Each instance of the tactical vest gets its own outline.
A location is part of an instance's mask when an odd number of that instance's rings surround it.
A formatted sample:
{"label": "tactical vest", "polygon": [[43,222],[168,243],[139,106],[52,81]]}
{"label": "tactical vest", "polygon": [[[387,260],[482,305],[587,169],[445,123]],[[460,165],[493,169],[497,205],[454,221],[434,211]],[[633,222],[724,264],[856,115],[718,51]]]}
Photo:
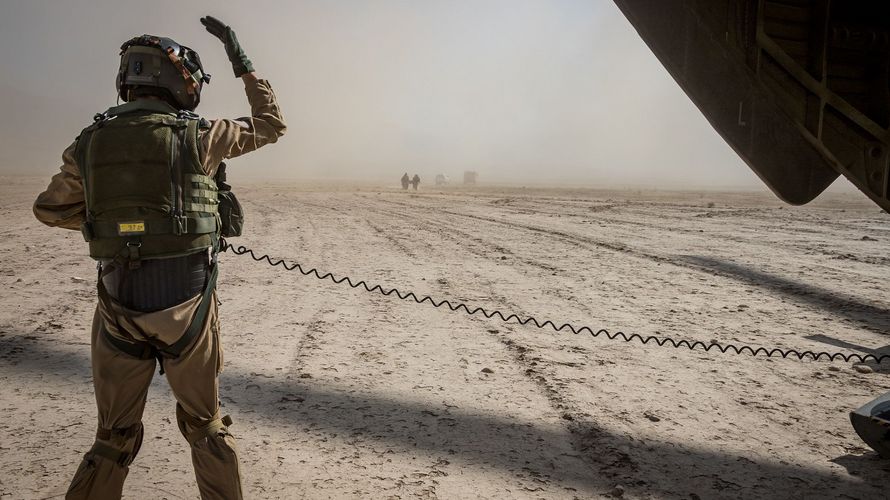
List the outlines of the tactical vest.
{"label": "tactical vest", "polygon": [[204,121],[193,113],[175,110],[161,101],[139,100],[115,107],[96,116],[94,124],[84,129],[76,142],[75,156],[80,169],[85,194],[86,216],[81,228],[85,239],[89,244],[90,256],[95,259],[125,259],[135,263],[141,259],[183,256],[216,246],[219,227],[217,187],[213,178],[204,174],[200,159],[198,133]]}

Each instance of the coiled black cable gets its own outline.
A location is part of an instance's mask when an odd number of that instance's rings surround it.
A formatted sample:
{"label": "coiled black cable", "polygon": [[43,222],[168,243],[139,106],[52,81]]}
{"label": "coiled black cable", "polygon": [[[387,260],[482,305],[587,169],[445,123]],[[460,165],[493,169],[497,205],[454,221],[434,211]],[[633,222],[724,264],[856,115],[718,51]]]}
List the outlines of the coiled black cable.
{"label": "coiled black cable", "polygon": [[230,251],[237,255],[249,255],[255,262],[265,261],[273,267],[280,266],[289,271],[298,271],[305,276],[313,275],[320,280],[328,280],[336,284],[345,283],[352,288],[363,288],[366,292],[377,293],[387,296],[394,294],[401,300],[412,300],[419,304],[427,303],[437,308],[446,307],[452,311],[462,310],[469,315],[481,314],[489,319],[497,317],[504,322],[514,321],[522,325],[532,324],[539,329],[551,328],[557,332],[568,330],[576,335],[585,332],[594,337],[604,336],[611,340],[619,339],[625,342],[639,341],[643,345],[653,342],[659,346],[666,346],[676,348],[686,347],[690,350],[701,349],[708,352],[714,349],[722,353],[747,354],[753,356],[764,355],[769,358],[773,357],[821,360],[863,363],[870,361],[880,363],[890,358],[890,354],[871,354],[816,352],[808,350],[804,351],[789,349],[742,346],[713,342],[709,344],[700,341],[676,340],[670,337],[642,336],[638,334],[627,334],[621,331],[612,333],[605,329],[595,330],[587,326],[576,327],[568,322],[558,326],[550,320],[540,321],[532,316],[522,318],[513,313],[506,315],[499,310],[489,311],[481,307],[471,308],[464,303],[453,303],[448,300],[436,301],[429,296],[418,297],[414,292],[403,292],[396,288],[386,289],[379,285],[370,285],[364,280],[355,282],[349,277],[336,277],[330,272],[321,273],[315,268],[306,269],[297,262],[288,263],[281,259],[272,259],[267,253],[259,256],[252,250],[244,246],[235,247],[223,239],[219,242],[222,252]]}

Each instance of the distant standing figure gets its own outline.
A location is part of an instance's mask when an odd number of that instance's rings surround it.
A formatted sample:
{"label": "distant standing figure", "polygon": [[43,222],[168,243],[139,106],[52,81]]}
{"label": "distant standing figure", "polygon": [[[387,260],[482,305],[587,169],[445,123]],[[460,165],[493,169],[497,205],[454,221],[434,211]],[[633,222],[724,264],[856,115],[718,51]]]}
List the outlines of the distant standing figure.
{"label": "distant standing figure", "polygon": [[409,175],[408,177],[407,171],[401,178],[401,182],[402,188],[403,190],[407,190],[410,182]]}
{"label": "distant standing figure", "polygon": [[416,191],[420,182],[420,178],[419,175],[415,174],[411,180],[411,184],[413,185],[413,189]]}

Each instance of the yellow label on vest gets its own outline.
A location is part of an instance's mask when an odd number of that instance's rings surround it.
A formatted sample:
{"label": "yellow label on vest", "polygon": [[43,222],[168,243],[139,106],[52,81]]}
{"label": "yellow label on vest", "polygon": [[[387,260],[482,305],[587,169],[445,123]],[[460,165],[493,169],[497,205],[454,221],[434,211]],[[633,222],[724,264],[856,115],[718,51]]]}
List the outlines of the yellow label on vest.
{"label": "yellow label on vest", "polygon": [[145,223],[141,221],[137,222],[118,223],[120,235],[139,234],[145,233]]}

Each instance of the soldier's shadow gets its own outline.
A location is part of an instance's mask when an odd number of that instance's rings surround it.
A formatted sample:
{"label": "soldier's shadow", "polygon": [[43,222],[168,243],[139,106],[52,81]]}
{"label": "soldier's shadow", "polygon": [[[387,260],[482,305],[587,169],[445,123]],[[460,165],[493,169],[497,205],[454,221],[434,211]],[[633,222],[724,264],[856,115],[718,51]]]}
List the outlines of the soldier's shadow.
{"label": "soldier's shadow", "polygon": [[[660,492],[673,496],[742,495],[786,491],[787,477],[794,477],[794,497],[836,497],[842,493],[856,497],[873,497],[884,486],[886,475],[882,461],[863,460],[855,465],[856,474],[866,481],[840,477],[830,471],[810,469],[740,456],[714,448],[709,449],[684,446],[679,435],[674,443],[645,440],[611,432],[591,422],[540,423],[512,418],[505,414],[492,414],[387,393],[384,389],[364,392],[318,384],[311,380],[256,376],[256,371],[229,365],[221,380],[228,401],[226,410],[242,421],[253,420],[256,426],[268,422],[290,425],[297,431],[344,441],[367,450],[426,455],[431,463],[470,463],[476,471],[490,470],[510,473],[531,492],[541,484],[586,496],[610,491],[617,483],[631,491],[640,486],[644,495]],[[88,345],[65,346],[29,334],[0,334],[0,377],[39,372],[42,379],[83,377],[89,374]],[[32,429],[37,434],[54,429]]]}

